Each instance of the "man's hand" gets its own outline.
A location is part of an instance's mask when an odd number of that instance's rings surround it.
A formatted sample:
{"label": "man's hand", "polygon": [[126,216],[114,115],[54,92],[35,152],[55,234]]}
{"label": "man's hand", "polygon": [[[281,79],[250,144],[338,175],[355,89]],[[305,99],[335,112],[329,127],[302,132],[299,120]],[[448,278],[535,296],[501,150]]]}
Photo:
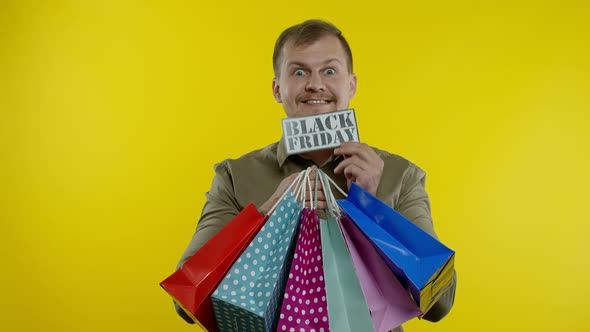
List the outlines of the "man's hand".
{"label": "man's hand", "polygon": [[375,196],[383,172],[384,162],[371,147],[363,143],[351,142],[346,142],[334,150],[334,154],[344,156],[344,158],[334,170],[336,174],[344,173],[347,180],[348,189],[353,181],[360,186]]}
{"label": "man's hand", "polygon": [[[259,208],[259,210],[262,214],[267,215],[270,209],[273,207],[290,185],[297,177],[298,173],[295,173],[283,179],[275,191],[266,202],[263,203]],[[309,175],[310,183],[305,182],[305,195],[306,199],[304,207],[312,207],[315,202],[315,197],[310,197],[310,185],[311,187],[311,193],[315,195],[316,184],[315,178],[316,178],[314,170],[312,170]],[[318,178],[317,199],[317,209],[323,209],[327,208],[327,205],[322,185]],[[296,194],[295,190],[299,189],[292,185],[291,190],[292,194]],[[314,169],[317,167],[313,166],[312,168]]]}

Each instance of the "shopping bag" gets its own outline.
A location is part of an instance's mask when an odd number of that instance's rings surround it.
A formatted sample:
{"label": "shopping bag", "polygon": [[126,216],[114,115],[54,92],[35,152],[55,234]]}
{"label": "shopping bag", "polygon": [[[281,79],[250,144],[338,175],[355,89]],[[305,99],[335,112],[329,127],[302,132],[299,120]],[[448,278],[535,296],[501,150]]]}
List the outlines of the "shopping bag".
{"label": "shopping bag", "polygon": [[235,217],[191,257],[184,263],[182,267],[160,283],[161,287],[172,296],[175,302],[202,328],[212,332],[217,331],[213,309],[210,297],[231,266],[263,225],[265,219],[252,203],[250,204]]}
{"label": "shopping bag", "polygon": [[393,209],[353,182],[346,199],[337,201],[343,210],[377,249],[389,267],[408,291],[423,313],[426,313],[442,294],[446,290],[451,286],[454,268],[454,252]]}
{"label": "shopping bag", "polygon": [[399,326],[405,322],[422,314],[418,307],[370,242],[354,224],[347,215],[343,215],[338,222],[351,256],[354,268],[370,311],[375,332],[387,332]]}
{"label": "shopping bag", "polygon": [[286,194],[254,239],[230,269],[211,297],[219,331],[250,331],[254,332],[263,331],[267,332],[276,330],[277,314],[282,298],[287,275],[292,257],[299,219],[299,215],[302,209],[288,189]]}
{"label": "shopping bag", "polygon": [[320,219],[320,228],[323,262],[327,299],[329,325],[330,331],[345,332],[370,331],[374,331],[370,313],[352,263],[351,257],[346,247],[343,236],[339,228],[336,218],[332,216],[328,220]]}
{"label": "shopping bag", "polygon": [[305,208],[302,212],[301,221],[293,259],[286,286],[277,331],[295,331],[299,332],[322,331],[329,331],[328,315],[322,259],[319,223],[317,210]]}
{"label": "shopping bag", "polygon": [[[326,297],[328,309],[329,331],[347,332],[366,331],[374,331],[368,306],[353,267],[352,259],[347,249],[345,241],[336,218],[340,216],[341,212],[329,184],[334,182],[323,172],[318,170],[319,180],[315,183],[321,183],[327,205],[327,211],[323,215],[324,219],[320,218],[320,233],[326,291]],[[336,184],[335,186],[338,190],[342,191]]]}

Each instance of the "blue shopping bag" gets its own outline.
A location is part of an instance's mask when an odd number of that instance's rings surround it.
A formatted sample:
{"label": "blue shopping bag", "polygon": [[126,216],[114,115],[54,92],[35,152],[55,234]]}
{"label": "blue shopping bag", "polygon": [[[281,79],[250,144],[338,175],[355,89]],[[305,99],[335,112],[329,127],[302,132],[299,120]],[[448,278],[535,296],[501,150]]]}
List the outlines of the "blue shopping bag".
{"label": "blue shopping bag", "polygon": [[423,313],[427,312],[446,290],[451,286],[454,268],[454,251],[450,249],[380,200],[353,182],[346,199],[338,200],[338,203],[343,210],[377,249],[384,260],[410,294]]}
{"label": "blue shopping bag", "polygon": [[269,332],[275,330],[279,311],[287,276],[291,263],[300,214],[302,207],[297,203],[293,194],[289,191],[280,202],[265,224],[236,262],[214,292],[211,298],[219,332],[226,332],[249,331],[256,332]]}

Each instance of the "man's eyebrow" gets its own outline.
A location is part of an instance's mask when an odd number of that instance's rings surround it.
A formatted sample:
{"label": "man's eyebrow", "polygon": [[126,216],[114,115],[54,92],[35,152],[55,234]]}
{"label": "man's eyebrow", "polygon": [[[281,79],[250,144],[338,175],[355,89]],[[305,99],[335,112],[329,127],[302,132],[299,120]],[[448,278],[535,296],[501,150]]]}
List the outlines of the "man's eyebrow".
{"label": "man's eyebrow", "polygon": [[[290,61],[292,62],[288,62],[287,65],[289,67],[293,66],[302,67],[308,67],[308,65],[304,63],[297,61]],[[337,62],[341,64],[344,64],[337,58],[330,58],[332,59],[328,59],[322,63],[324,64],[322,65],[326,65],[332,62]]]}
{"label": "man's eyebrow", "polygon": [[300,67],[306,67],[307,65],[303,63],[296,61],[290,61],[292,62],[288,62],[287,65],[289,67],[293,66]]}
{"label": "man's eyebrow", "polygon": [[343,63],[339,60],[341,59],[336,58],[332,58],[327,60],[323,63],[326,64],[333,62],[337,62],[341,64]]}

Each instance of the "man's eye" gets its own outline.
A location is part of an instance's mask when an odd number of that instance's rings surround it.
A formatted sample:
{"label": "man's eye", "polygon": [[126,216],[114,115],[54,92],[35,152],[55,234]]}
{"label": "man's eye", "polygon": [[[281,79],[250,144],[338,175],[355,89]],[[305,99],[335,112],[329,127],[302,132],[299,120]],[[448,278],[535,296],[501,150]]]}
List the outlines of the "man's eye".
{"label": "man's eye", "polygon": [[332,75],[336,73],[335,69],[331,68],[328,68],[324,70],[325,74],[330,75]]}
{"label": "man's eye", "polygon": [[293,73],[297,76],[303,76],[305,74],[304,70],[300,69],[298,69]]}

